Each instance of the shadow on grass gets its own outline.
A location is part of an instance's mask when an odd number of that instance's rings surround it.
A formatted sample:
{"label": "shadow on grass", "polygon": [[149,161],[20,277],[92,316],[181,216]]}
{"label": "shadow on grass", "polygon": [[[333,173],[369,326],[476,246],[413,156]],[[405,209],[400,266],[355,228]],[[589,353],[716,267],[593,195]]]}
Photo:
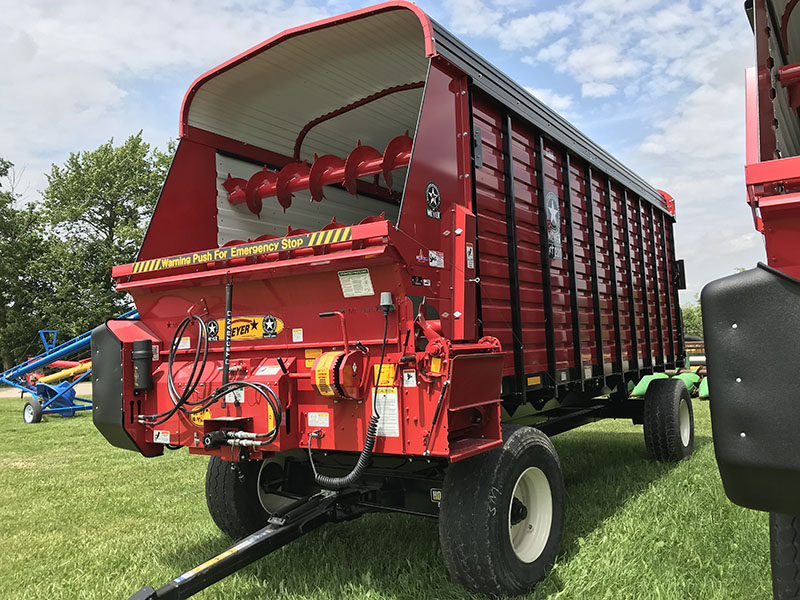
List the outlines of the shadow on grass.
{"label": "shadow on grass", "polygon": [[[643,492],[654,482],[663,477],[680,463],[663,463],[647,460],[642,431],[636,432],[578,432],[554,440],[561,460],[565,481],[566,497],[564,538],[560,560],[570,559],[578,550],[579,540],[593,531],[628,501]],[[711,443],[711,437],[695,435],[694,452]]]}
{"label": "shadow on grass", "polygon": [[[435,520],[392,514],[371,514],[354,521],[326,526],[305,536],[243,570],[236,579],[237,597],[252,599],[279,589],[282,595],[328,598],[358,597],[369,592],[391,598],[478,598],[455,585],[447,575],[439,548],[437,524]],[[566,513],[563,546],[558,561],[567,561],[578,552],[581,539],[599,527],[631,498],[643,492],[654,482],[668,474],[676,465],[647,461],[642,432],[611,432],[589,431],[572,433],[554,438],[564,471],[566,491]],[[224,550],[232,543],[222,534],[198,544],[177,549],[175,553],[160,557],[162,563],[177,575]],[[710,436],[696,436],[695,451],[712,442]],[[551,580],[558,590],[560,583]],[[160,585],[167,582],[149,582]],[[225,597],[222,589],[219,597]]]}

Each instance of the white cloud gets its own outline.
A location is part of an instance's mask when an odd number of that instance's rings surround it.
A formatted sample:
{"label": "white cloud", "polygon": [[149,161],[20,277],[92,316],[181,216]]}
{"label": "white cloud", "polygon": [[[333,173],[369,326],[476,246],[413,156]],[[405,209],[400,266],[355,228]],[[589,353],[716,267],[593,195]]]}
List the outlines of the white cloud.
{"label": "white cloud", "polygon": [[554,62],[562,60],[567,56],[569,42],[567,38],[563,37],[554,42],[549,45],[542,47],[536,55],[536,60],[545,62],[549,61]]}
{"label": "white cloud", "polygon": [[597,98],[609,97],[615,93],[617,88],[613,85],[608,83],[587,82],[581,85],[581,92],[584,97]]}
{"label": "white cloud", "polygon": [[546,11],[533,13],[523,17],[511,19],[501,25],[501,32],[498,37],[501,47],[508,50],[536,47],[552,34],[562,32],[570,26],[573,20],[571,15],[565,11]]}
{"label": "white cloud", "polygon": [[302,1],[291,5],[272,0],[257,5],[185,0],[115,3],[112,8],[96,0],[76,0],[55,5],[44,0],[21,3],[5,3],[0,31],[0,54],[3,58],[3,92],[0,96],[0,114],[4,115],[0,136],[1,155],[25,170],[31,184],[30,201],[46,183],[42,174],[49,169],[50,162],[62,162],[70,151],[90,149],[114,136],[119,139],[145,127],[146,138],[160,145],[177,132],[178,97],[168,109],[176,124],[168,130],[159,130],[150,123],[131,120],[140,107],[130,104],[134,88],[140,94],[143,83],[165,87],[176,84],[171,78],[177,74],[187,88],[193,77],[287,27],[325,16],[320,8]]}
{"label": "white cloud", "polygon": [[487,3],[480,0],[449,0],[446,4],[450,17],[450,25],[457,34],[494,38],[504,50],[514,50],[537,47],[553,34],[566,30],[573,22],[571,11],[562,9],[547,11],[538,10],[522,16],[514,16],[522,7],[514,2],[503,0]]}
{"label": "white cloud", "polygon": [[450,25],[455,32],[463,35],[486,36],[495,36],[500,34],[501,30],[499,25],[503,15],[503,11],[490,9],[487,5],[480,0],[450,0],[447,4],[450,16]]}
{"label": "white cloud", "polygon": [[573,98],[566,94],[561,94],[556,92],[551,89],[543,88],[539,88],[525,87],[526,90],[551,108],[562,114],[567,113],[573,104]]}

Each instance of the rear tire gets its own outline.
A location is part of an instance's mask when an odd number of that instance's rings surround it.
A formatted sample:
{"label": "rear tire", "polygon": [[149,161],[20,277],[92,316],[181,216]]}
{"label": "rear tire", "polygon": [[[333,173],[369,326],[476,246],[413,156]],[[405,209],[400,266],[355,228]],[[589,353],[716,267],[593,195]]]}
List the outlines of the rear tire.
{"label": "rear tire", "polygon": [[531,427],[503,426],[504,443],[502,447],[456,463],[448,467],[445,477],[439,519],[440,541],[445,562],[452,578],[467,589],[480,593],[506,596],[524,594],[543,578],[552,566],[561,547],[564,513],[564,484],[560,463],[554,445],[544,433]]}
{"label": "rear tire", "polygon": [[774,513],[770,513],[770,544],[773,588],[773,596],[775,600],[787,600],[800,598],[800,517]]}
{"label": "rear tire", "polygon": [[41,404],[39,400],[34,398],[27,401],[23,410],[23,419],[26,424],[33,424],[41,422],[43,413]]}
{"label": "rear tire", "polygon": [[249,461],[237,463],[222,460],[218,457],[210,457],[207,469],[205,489],[208,508],[214,522],[220,530],[235,540],[242,538],[266,526],[269,515],[262,506],[259,500],[258,483],[261,461]]}
{"label": "rear tire", "polygon": [[680,379],[654,379],[649,385],[644,400],[644,436],[648,455],[651,459],[663,462],[676,462],[688,457],[693,453],[694,437],[694,423],[692,405],[688,390]]}

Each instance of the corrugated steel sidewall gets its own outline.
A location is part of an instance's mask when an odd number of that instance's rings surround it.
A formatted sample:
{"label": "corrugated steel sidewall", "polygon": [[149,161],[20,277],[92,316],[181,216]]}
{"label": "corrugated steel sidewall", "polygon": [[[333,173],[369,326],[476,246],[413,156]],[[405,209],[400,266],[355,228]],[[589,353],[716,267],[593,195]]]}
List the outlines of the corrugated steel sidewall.
{"label": "corrugated steel sidewall", "polygon": [[[516,243],[521,347],[525,374],[548,372],[547,295],[552,307],[553,372],[568,371],[574,379],[673,364],[680,353],[678,331],[680,325],[674,285],[674,243],[671,218],[598,169],[576,157],[570,157],[569,180],[564,182],[565,148],[555,140],[544,139],[541,161],[543,174],[541,182],[536,168],[538,131],[521,120],[511,120],[514,208],[516,240],[509,240],[504,167],[503,109],[476,92],[473,96],[473,128],[480,129],[482,166],[475,170],[477,228],[481,282],[481,314],[483,334],[498,337],[506,350],[505,375],[514,375],[513,285],[509,268],[509,243]],[[546,197],[553,191],[559,200],[562,256],[549,258],[549,279],[543,279],[542,250],[539,203],[540,184]],[[573,258],[577,299],[577,330],[580,339],[574,339],[569,257]],[[566,219],[571,212],[564,209],[566,192],[571,204],[572,223]],[[574,344],[580,344],[580,364],[576,364]],[[573,240],[571,249],[568,244],[570,227]]]}

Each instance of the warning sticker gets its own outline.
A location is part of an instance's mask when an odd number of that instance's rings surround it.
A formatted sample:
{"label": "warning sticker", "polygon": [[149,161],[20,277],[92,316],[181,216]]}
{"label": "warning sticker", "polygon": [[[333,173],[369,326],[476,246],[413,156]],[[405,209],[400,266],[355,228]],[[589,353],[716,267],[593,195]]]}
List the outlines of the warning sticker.
{"label": "warning sticker", "polygon": [[374,291],[368,269],[353,269],[355,270],[339,271],[338,274],[343,295],[346,298],[368,296],[374,295]]}
{"label": "warning sticker", "polygon": [[292,342],[296,343],[303,342],[303,329],[301,328],[295,328],[293,329],[292,330]]}
{"label": "warning sticker", "polygon": [[466,261],[468,269],[474,269],[474,247],[472,243],[466,243]]}
{"label": "warning sticker", "polygon": [[211,412],[208,408],[203,411],[199,413],[190,414],[190,419],[194,425],[199,426],[197,427],[202,427],[206,419],[211,418]]}
{"label": "warning sticker", "polygon": [[313,367],[314,361],[318,357],[322,354],[322,349],[306,349],[304,354],[305,358],[305,367],[309,368]]}
{"label": "warning sticker", "polygon": [[275,365],[265,365],[258,368],[255,373],[256,376],[273,376],[277,374],[281,370],[279,366]]}
{"label": "warning sticker", "polygon": [[170,444],[170,431],[166,430],[153,430],[153,442],[156,443],[166,444]]}
{"label": "warning sticker", "polygon": [[228,403],[238,403],[240,404],[244,402],[244,389],[242,388],[233,390],[225,395],[225,401]]}
{"label": "warning sticker", "polygon": [[132,273],[136,274],[171,268],[191,266],[197,264],[241,258],[328,244],[347,241],[351,240],[351,227],[339,228],[293,236],[272,240],[261,241],[181,255],[160,258],[136,262],[131,265]]}
{"label": "warning sticker", "polygon": [[444,268],[444,253],[439,251],[429,250],[429,266],[437,268]]}
{"label": "warning sticker", "polygon": [[308,412],[308,427],[329,427],[330,420],[328,412]]}
{"label": "warning sticker", "polygon": [[413,388],[417,387],[416,370],[402,370],[403,378],[403,386],[406,388]]}
{"label": "warning sticker", "polygon": [[[231,340],[237,340],[263,338],[275,338],[284,328],[284,324],[282,320],[272,315],[258,316],[234,317],[231,321]],[[210,320],[207,324],[209,337],[209,341],[219,341],[225,339],[225,319]]]}
{"label": "warning sticker", "polygon": [[393,387],[378,387],[375,399],[376,404],[375,406],[376,412],[380,415],[376,435],[383,437],[400,437],[399,424],[398,395],[397,388]]}
{"label": "warning sticker", "polygon": [[314,383],[320,395],[325,396],[331,396],[335,395],[334,389],[332,388],[331,373],[333,363],[341,354],[337,352],[329,352],[320,356],[317,361],[317,365],[314,374]]}
{"label": "warning sticker", "polygon": [[178,350],[182,350],[189,349],[191,346],[191,339],[188,337],[182,337],[179,342],[178,346]]}
{"label": "warning sticker", "polygon": [[439,357],[435,357],[431,359],[431,371],[434,373],[441,373],[442,365],[442,361]]}
{"label": "warning sticker", "polygon": [[379,364],[374,366],[374,383],[378,386],[390,386],[394,384],[395,374],[395,364],[385,364],[381,365]]}

